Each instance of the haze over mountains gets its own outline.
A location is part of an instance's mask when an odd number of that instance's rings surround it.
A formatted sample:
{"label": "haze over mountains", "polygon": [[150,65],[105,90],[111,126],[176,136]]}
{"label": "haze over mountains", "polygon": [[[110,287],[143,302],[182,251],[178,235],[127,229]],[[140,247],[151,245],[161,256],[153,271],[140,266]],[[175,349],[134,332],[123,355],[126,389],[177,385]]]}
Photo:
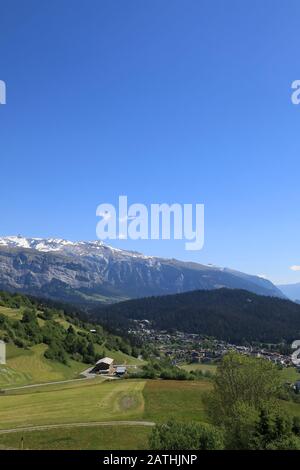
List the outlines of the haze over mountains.
{"label": "haze over mountains", "polygon": [[208,290],[221,288],[244,289],[257,294],[270,296],[283,297],[282,292],[268,280],[229,269],[168,259],[146,256],[139,253],[126,251],[107,246],[102,241],[84,242],[74,242],[58,239],[27,238],[19,236],[0,238],[0,289],[25,293],[65,301],[80,303],[99,301],[110,303],[131,298],[178,293],[195,290]]}
{"label": "haze over mountains", "polygon": [[291,284],[279,285],[277,286],[285,296],[294,301],[300,302],[300,283],[293,283],[295,284]]}

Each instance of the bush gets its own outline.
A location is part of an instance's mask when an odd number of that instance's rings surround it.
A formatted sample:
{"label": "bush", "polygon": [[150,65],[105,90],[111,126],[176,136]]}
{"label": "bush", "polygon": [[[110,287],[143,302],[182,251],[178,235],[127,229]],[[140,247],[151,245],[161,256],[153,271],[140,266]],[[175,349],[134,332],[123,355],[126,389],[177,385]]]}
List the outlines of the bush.
{"label": "bush", "polygon": [[165,424],[156,425],[152,431],[149,440],[150,448],[154,450],[220,450],[224,448],[224,443],[222,431],[211,425],[195,423],[180,423],[172,420]]}

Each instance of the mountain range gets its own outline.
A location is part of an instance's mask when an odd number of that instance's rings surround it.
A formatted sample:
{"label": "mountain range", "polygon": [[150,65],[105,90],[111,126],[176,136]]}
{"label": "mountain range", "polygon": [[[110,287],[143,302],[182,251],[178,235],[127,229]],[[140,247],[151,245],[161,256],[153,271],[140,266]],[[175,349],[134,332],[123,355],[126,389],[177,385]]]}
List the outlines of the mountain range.
{"label": "mountain range", "polygon": [[108,246],[101,241],[83,242],[75,242],[59,239],[28,238],[20,236],[0,237],[0,289],[19,292],[57,300],[83,304],[93,302],[111,303],[126,299],[158,295],[164,295],[196,290],[208,290],[221,288],[242,289],[258,294],[267,296],[284,297],[281,291],[268,280],[227,268],[148,256],[139,253],[122,250]]}

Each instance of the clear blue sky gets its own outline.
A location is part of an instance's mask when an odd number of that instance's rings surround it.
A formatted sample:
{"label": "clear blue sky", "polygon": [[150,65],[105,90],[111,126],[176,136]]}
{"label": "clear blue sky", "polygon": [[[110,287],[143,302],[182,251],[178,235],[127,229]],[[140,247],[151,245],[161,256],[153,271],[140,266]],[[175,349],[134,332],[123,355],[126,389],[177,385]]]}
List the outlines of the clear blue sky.
{"label": "clear blue sky", "polygon": [[127,194],[131,203],[204,203],[206,210],[205,248],[199,252],[186,252],[182,241],[119,241],[115,245],[155,255],[180,258],[232,267],[254,274],[264,274],[274,281],[293,282],[300,281],[300,273],[289,270],[290,265],[300,265],[300,181],[300,106],[291,105],[291,82],[300,78],[299,55],[300,32],[299,25],[300,4],[298,0],[206,0],[88,0],[84,2],[75,0],[8,0],[0,3],[0,79],[7,83],[7,106],[0,106],[0,144],[1,166],[0,195],[1,235],[22,234],[28,236],[62,237],[74,240],[95,238],[97,204],[104,202],[116,203],[119,194]]}

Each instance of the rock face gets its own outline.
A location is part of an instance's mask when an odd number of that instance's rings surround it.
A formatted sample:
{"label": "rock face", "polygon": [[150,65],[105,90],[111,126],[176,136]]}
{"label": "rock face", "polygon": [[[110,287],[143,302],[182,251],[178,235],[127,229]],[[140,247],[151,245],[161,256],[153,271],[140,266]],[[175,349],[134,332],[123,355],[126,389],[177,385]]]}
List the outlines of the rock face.
{"label": "rock face", "polygon": [[92,301],[113,302],[124,299],[129,298],[176,293],[200,289],[210,290],[223,287],[245,289],[258,294],[283,297],[282,292],[267,280],[228,269],[147,256],[134,252],[130,252],[110,247],[99,241],[91,242],[73,242],[57,239],[35,239],[19,237],[0,238],[0,289],[21,292],[33,295],[46,297],[58,300],[84,303]]}

